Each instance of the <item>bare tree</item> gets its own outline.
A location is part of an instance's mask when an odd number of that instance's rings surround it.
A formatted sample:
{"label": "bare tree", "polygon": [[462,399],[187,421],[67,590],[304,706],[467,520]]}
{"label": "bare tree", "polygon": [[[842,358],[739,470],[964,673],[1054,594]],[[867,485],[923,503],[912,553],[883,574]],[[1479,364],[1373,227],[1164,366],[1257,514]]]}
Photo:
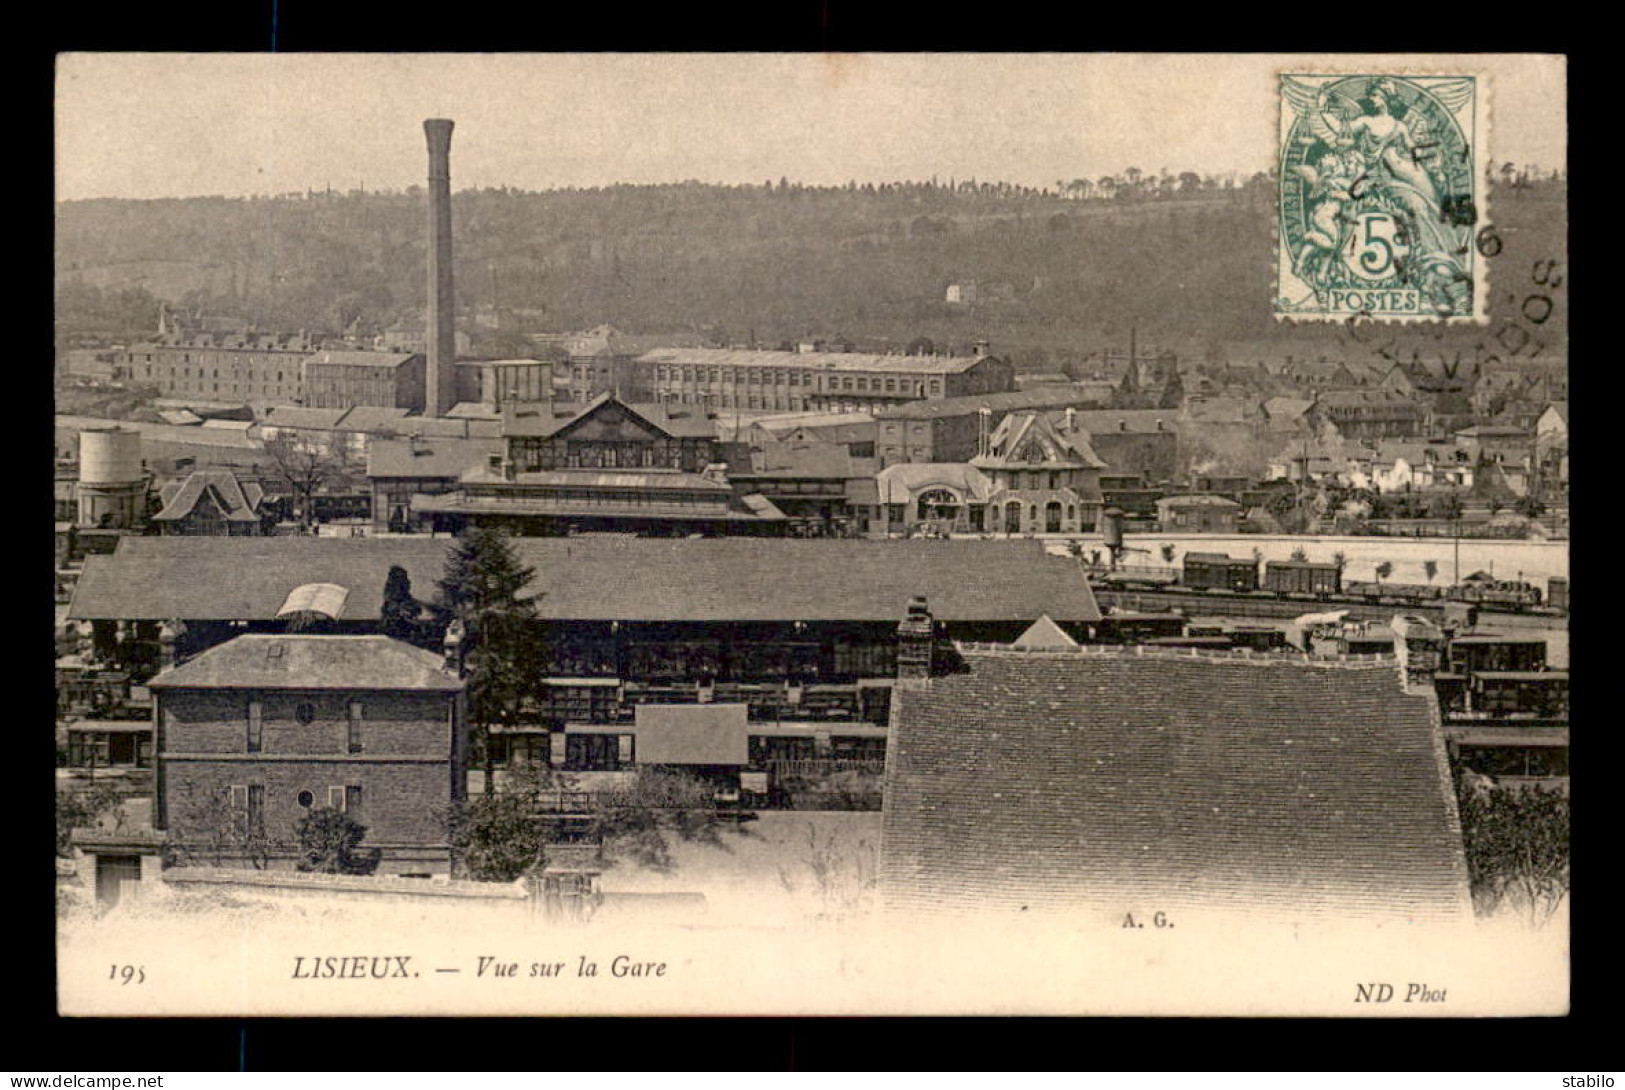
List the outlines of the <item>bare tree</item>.
{"label": "bare tree", "polygon": [[265,441],[264,447],[271,460],[274,476],[288,487],[295,500],[295,516],[304,530],[309,530],[315,525],[314,497],[323,487],[344,477],[346,468],[342,460],[317,445],[301,441],[285,433],[280,433]]}

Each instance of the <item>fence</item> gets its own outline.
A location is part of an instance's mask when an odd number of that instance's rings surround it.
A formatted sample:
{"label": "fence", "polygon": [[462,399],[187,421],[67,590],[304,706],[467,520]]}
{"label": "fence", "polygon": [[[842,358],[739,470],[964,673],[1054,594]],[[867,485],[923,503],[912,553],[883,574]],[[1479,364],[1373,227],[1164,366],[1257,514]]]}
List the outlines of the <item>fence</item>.
{"label": "fence", "polygon": [[768,770],[776,777],[819,777],[836,773],[853,772],[879,775],[884,773],[885,763],[884,758],[815,758],[811,759],[780,759],[767,761]]}

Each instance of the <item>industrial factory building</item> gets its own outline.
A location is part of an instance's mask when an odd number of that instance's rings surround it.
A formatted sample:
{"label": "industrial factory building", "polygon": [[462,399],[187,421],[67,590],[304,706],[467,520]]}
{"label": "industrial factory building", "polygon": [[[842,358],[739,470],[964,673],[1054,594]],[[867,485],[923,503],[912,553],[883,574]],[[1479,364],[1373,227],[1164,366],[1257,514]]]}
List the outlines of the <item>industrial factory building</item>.
{"label": "industrial factory building", "polygon": [[701,348],[666,348],[647,353],[637,362],[652,373],[654,400],[670,405],[693,406],[712,410],[801,411],[861,411],[915,400],[1009,391],[1015,388],[1012,365],[984,352],[968,356],[900,355],[842,352]]}

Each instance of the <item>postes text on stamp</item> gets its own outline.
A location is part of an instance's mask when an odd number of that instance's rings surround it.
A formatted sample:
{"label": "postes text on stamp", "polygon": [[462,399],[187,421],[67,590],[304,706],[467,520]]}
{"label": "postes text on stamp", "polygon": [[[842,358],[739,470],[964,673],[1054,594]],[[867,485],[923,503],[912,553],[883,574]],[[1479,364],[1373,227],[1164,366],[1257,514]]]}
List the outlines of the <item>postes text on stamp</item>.
{"label": "postes text on stamp", "polygon": [[1475,247],[1486,166],[1482,78],[1469,75],[1281,74],[1276,316],[1281,318],[1348,320],[1357,316],[1386,320],[1476,321],[1484,318],[1483,260]]}

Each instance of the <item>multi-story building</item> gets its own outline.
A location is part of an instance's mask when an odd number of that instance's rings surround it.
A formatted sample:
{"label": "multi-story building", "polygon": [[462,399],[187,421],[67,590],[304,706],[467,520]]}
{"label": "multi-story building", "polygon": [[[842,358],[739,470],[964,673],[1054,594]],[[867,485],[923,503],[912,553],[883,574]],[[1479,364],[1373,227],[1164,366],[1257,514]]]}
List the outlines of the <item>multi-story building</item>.
{"label": "multi-story building", "polygon": [[[499,732],[493,760],[533,757],[589,772],[620,766],[623,755],[639,760],[640,706],[745,707],[752,767],[773,775],[775,763],[883,752],[898,663],[899,620],[916,594],[930,599],[937,634],[960,639],[1012,640],[1046,614],[1074,639],[1085,639],[1102,619],[1080,565],[1027,540],[875,541],[575,537],[512,539],[517,561],[537,574],[526,591],[536,603],[544,688],[531,722],[513,732]],[[333,584],[328,613],[334,630],[358,634],[377,631],[388,571],[398,564],[419,599],[428,599],[444,569],[447,540],[388,536],[361,539],[132,537],[113,556],[89,557],[68,611],[70,618],[102,625],[156,619],[180,623],[173,647],[198,656],[237,634],[279,631],[292,589],[312,583]],[[242,674],[220,674],[234,704],[212,695],[194,715],[220,743],[210,753],[212,783],[247,785],[225,775],[253,768],[244,740],[249,692],[262,691],[268,652],[259,653],[217,661],[241,665]],[[293,767],[321,758],[336,773],[349,772],[351,759],[386,756],[364,732],[361,755],[340,750],[350,713],[336,693],[331,704],[317,704],[310,725],[279,722],[276,745],[309,744],[297,754],[272,750],[270,695],[264,698],[262,761],[279,755]],[[361,690],[381,688],[363,671],[336,660],[323,665],[319,677]],[[311,785],[282,780],[266,804],[296,802],[298,791],[364,781],[316,780]],[[287,689],[311,683],[289,662]],[[279,717],[299,702],[281,688]],[[379,716],[364,706],[360,720],[365,733]],[[425,751],[420,756],[435,769],[448,768]],[[161,738],[159,751],[184,752]]]}
{"label": "multi-story building", "polygon": [[882,466],[911,462],[967,462],[979,452],[979,437],[999,425],[1008,413],[1027,410],[1046,411],[1064,416],[1065,409],[1079,409],[1078,420],[1088,415],[1082,408],[1098,404],[1092,392],[1076,385],[1035,387],[1027,390],[928,400],[876,409],[875,452]]}
{"label": "multi-story building", "polygon": [[471,524],[502,526],[522,533],[547,535],[575,530],[627,531],[664,535],[696,533],[727,534],[782,533],[788,528],[783,513],[758,494],[737,498],[726,477],[726,461],[711,420],[654,405],[626,404],[606,393],[573,414],[556,414],[550,404],[508,407],[503,416],[504,454],[464,473],[458,491],[412,498],[414,517],[426,515],[437,529],[452,530]]}
{"label": "multi-story building", "polygon": [[1342,436],[1349,439],[1410,438],[1426,435],[1429,419],[1428,407],[1412,397],[1379,388],[1326,390],[1318,395],[1309,416],[1316,427],[1326,422],[1334,425]]}
{"label": "multi-story building", "polygon": [[345,408],[371,406],[423,411],[425,403],[425,357],[420,354],[323,349],[303,360],[303,405],[314,408]]}
{"label": "multi-story building", "polygon": [[118,353],[115,362],[116,376],[141,385],[156,386],[164,396],[235,401],[262,400],[283,403],[297,402],[303,395],[302,363],[320,346],[319,339],[302,333],[198,332],[164,334],[149,342],[139,343]]}
{"label": "multi-story building", "polygon": [[1173,480],[1178,471],[1181,448],[1177,414],[1164,410],[1091,410],[1083,409],[1072,415],[1073,424],[1085,433],[1092,449],[1114,474],[1137,474],[1152,486]]}
{"label": "multi-story building", "polygon": [[465,473],[489,462],[492,455],[501,456],[506,447],[501,439],[429,438],[410,437],[402,439],[374,439],[367,449],[367,474],[372,490],[373,529],[377,532],[423,532],[432,525],[432,516],[412,513],[412,498],[417,495],[434,496],[456,491]]}
{"label": "multi-story building", "polygon": [[713,411],[734,409],[773,412],[814,411],[864,411],[916,400],[1005,392],[1014,389],[1014,370],[1009,363],[992,356],[883,355],[870,353],[699,348],[671,348],[654,350],[640,357],[639,364],[652,369],[653,398],[662,404],[692,406]]}
{"label": "multi-story building", "polygon": [[449,851],[440,813],[465,797],[467,762],[462,678],[441,657],[384,636],[247,634],[211,648],[151,679],[156,769],[152,825],[180,846],[242,864],[257,861],[287,868],[297,860],[296,827],[301,818],[320,806],[341,810],[367,828],[362,847],[381,850],[380,873],[448,873]]}
{"label": "multi-story building", "polygon": [[1079,428],[1056,424],[1042,412],[1011,412],[989,435],[981,452],[969,463],[988,477],[994,487],[988,501],[995,513],[993,529],[1008,533],[1063,533],[1093,532],[1104,508],[1099,476],[1104,464],[1091,449],[1087,437]]}
{"label": "multi-story building", "polygon": [[554,399],[553,375],[555,366],[547,361],[532,359],[501,359],[495,360],[461,361],[457,364],[457,398],[460,403],[470,403],[490,408],[495,413],[508,404],[548,402]]}

